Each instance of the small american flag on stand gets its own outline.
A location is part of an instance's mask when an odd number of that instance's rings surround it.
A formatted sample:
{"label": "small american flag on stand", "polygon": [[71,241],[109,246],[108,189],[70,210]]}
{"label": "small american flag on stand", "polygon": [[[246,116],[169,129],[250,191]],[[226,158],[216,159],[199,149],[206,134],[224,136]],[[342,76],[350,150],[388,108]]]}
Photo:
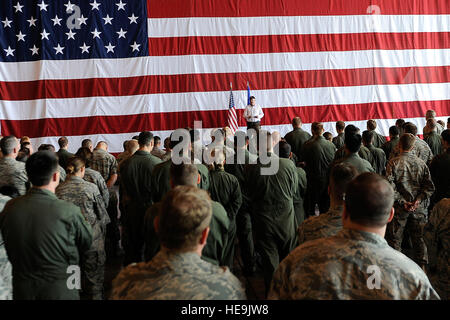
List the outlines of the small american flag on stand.
{"label": "small american flag on stand", "polygon": [[234,134],[238,129],[238,124],[236,111],[234,101],[232,89],[232,85],[230,82],[230,97],[229,101],[228,118],[228,125]]}

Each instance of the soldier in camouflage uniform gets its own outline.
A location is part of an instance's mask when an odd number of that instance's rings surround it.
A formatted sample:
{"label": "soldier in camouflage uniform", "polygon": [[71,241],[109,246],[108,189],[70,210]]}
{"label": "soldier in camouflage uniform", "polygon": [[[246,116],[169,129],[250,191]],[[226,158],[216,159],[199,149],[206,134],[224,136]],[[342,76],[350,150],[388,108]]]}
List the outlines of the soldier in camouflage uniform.
{"label": "soldier in camouflage uniform", "polygon": [[391,126],[389,129],[390,140],[383,145],[382,148],[385,153],[386,157],[386,159],[390,159],[390,155],[391,153],[397,145],[399,140],[399,130],[397,126]]}
{"label": "soldier in camouflage uniform", "polygon": [[[433,154],[430,148],[426,142],[417,137],[417,128],[412,122],[406,122],[403,126],[404,133],[409,133],[415,136],[416,142],[413,149],[409,152],[422,160],[428,165],[430,164],[433,157]],[[400,149],[398,144],[391,154],[391,158],[397,157],[401,154]]]}
{"label": "soldier in camouflage uniform", "polygon": [[301,130],[302,122],[300,117],[295,117],[292,121],[293,130],[285,135],[285,139],[291,147],[292,151],[296,156],[299,161],[303,161],[302,152],[302,148],[305,142],[309,140],[312,136],[307,132],[302,129]]}
{"label": "soldier in camouflage uniform", "polygon": [[344,146],[344,136],[345,124],[343,121],[340,121],[336,122],[336,130],[338,134],[337,136],[332,139],[333,144],[335,145],[336,149],[339,149]]}
{"label": "soldier in camouflage uniform", "polygon": [[[3,237],[0,232],[0,300],[12,300],[12,267],[9,261],[4,245]],[[0,194],[0,212],[3,210],[4,206],[11,198]]]}
{"label": "soldier in camouflage uniform", "polygon": [[400,156],[390,160],[387,166],[386,175],[395,192],[395,209],[396,213],[392,222],[388,225],[386,238],[390,245],[396,250],[401,251],[401,245],[403,238],[403,234],[406,228],[412,240],[413,250],[413,258],[420,266],[424,267],[427,263],[427,256],[426,247],[423,238],[423,228],[427,221],[427,216],[430,199],[435,189],[431,177],[429,170],[425,163],[417,157],[410,153],[416,142],[415,137],[411,134],[406,133],[401,136],[399,143]]}
{"label": "soldier in camouflage uniform", "polygon": [[348,183],[358,175],[357,169],[347,163],[341,163],[334,166],[331,171],[330,176],[329,191],[331,203],[329,211],[318,216],[311,217],[303,222],[298,229],[298,242],[301,244],[307,241],[328,237],[337,234],[342,228],[342,214],[344,203],[345,191]]}
{"label": "soldier in camouflage uniform", "polygon": [[192,186],[178,186],[165,196],[162,205],[165,209],[155,222],[162,247],[161,251],[149,262],[130,265],[120,273],[113,283],[112,299],[128,299],[201,300],[211,300],[215,299],[226,300],[246,299],[245,292],[239,280],[225,267],[215,266],[200,259],[202,250],[206,245],[212,213],[211,200],[206,192]]}
{"label": "soldier in camouflage uniform", "polygon": [[3,157],[0,158],[0,187],[7,186],[13,187],[17,189],[19,195],[24,195],[26,192],[28,184],[28,179],[25,168],[25,163],[21,162],[15,160],[17,156],[20,147],[19,142],[14,136],[8,136],[1,139],[0,144],[1,150]]}
{"label": "soldier in camouflage uniform", "polygon": [[56,190],[57,197],[61,199],[72,203],[76,205],[80,208],[83,215],[91,226],[93,231],[93,240],[90,249],[81,257],[82,285],[81,297],[91,300],[103,300],[103,295],[104,271],[106,258],[105,249],[105,242],[106,226],[110,221],[106,209],[104,201],[96,185],[82,179],[85,172],[85,162],[80,158],[76,157],[72,157],[67,164],[67,171],[68,175],[66,181],[58,186]]}
{"label": "soldier in camouflage uniform", "polygon": [[108,214],[111,222],[107,225],[105,244],[106,253],[108,257],[112,256],[116,256],[119,250],[119,244],[120,236],[117,205],[118,203],[117,192],[117,188],[114,186],[118,177],[118,165],[115,157],[107,152],[108,146],[106,142],[99,141],[93,153],[92,160],[90,164],[90,168],[100,173],[105,181],[109,192],[109,203],[107,207]]}
{"label": "soldier in camouflage uniform", "polygon": [[434,156],[436,156],[442,153],[442,143],[440,134],[437,133],[437,124],[435,119],[428,119],[427,124],[428,129],[429,127],[429,131],[427,137],[423,140],[427,143],[431,150]]}
{"label": "soldier in camouflage uniform", "polygon": [[434,208],[424,229],[424,238],[427,245],[429,258],[429,268],[431,275],[430,279],[441,298],[441,299],[446,300],[450,299],[450,198],[442,199]]}
{"label": "soldier in camouflage uniform", "polygon": [[[427,138],[429,133],[434,130],[428,125],[428,120],[431,119],[435,120],[436,114],[437,113],[433,110],[427,110],[425,117],[425,118],[427,122],[426,126],[423,129],[423,135],[425,140]],[[438,135],[441,135],[445,128],[438,123],[436,123],[436,131]]]}
{"label": "soldier in camouflage uniform", "polygon": [[394,213],[392,206],[394,201],[393,188],[380,176],[373,173],[363,173],[350,182],[346,190],[345,203],[343,214],[343,230],[334,236],[306,242],[298,247],[281,263],[274,276],[268,298],[284,300],[291,299],[360,299],[364,300],[375,299],[391,300],[396,299],[439,299],[438,295],[432,287],[424,271],[410,259],[401,253],[391,248],[383,237],[387,223],[392,220]]}
{"label": "soldier in camouflage uniform", "polygon": [[376,148],[373,144],[374,138],[374,131],[364,131],[362,136],[364,145],[370,152],[372,156],[372,161],[370,162],[375,172],[381,175],[384,175],[385,171],[386,163],[386,155],[384,151],[380,148]]}

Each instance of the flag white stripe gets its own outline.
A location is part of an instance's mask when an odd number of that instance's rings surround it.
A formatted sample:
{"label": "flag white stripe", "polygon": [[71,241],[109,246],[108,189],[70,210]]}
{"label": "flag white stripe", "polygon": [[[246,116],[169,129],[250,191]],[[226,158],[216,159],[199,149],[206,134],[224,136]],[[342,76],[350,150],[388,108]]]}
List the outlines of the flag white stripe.
{"label": "flag white stripe", "polygon": [[255,54],[215,55],[168,56],[156,57],[145,57],[121,59],[95,59],[64,61],[56,60],[49,60],[34,62],[0,63],[0,81],[26,81],[50,79],[79,79],[131,77],[151,75],[203,74],[218,73],[262,72],[281,71],[316,70],[329,70],[390,67],[390,68],[430,66],[450,66],[450,49],[421,49],[419,50],[377,50],[318,52],[273,53]]}
{"label": "flag white stripe", "polygon": [[367,33],[372,32],[391,33],[428,32],[450,32],[450,15],[350,15],[346,16],[287,16],[253,17],[217,17],[213,18],[207,17],[183,18],[148,18],[148,37],[153,38],[204,36],[244,36],[267,35],[323,34]]}
{"label": "flag white stripe", "polygon": [[[220,107],[220,101],[228,101],[228,91],[221,92],[195,92],[171,94],[156,94],[129,96],[58,99],[47,99],[28,101],[0,101],[0,118],[12,120],[23,120],[47,118],[60,118],[117,115],[127,115],[148,113],[190,111],[226,110],[226,107]],[[257,96],[262,107],[286,107],[358,104],[376,102],[429,101],[450,100],[450,83],[427,83],[423,84],[385,85],[310,88],[292,89],[253,90],[252,94]],[[247,90],[234,91],[236,108],[244,108],[247,102]]]}

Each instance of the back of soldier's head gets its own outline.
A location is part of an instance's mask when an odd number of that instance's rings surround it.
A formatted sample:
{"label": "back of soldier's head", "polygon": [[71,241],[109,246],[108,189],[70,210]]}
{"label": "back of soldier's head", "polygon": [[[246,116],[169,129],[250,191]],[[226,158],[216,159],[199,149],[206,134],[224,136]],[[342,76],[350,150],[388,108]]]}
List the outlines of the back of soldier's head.
{"label": "back of soldier's head", "polygon": [[368,120],[367,123],[367,129],[373,131],[371,130],[375,130],[377,126],[376,121],[371,119],[372,120]]}
{"label": "back of soldier's head", "polygon": [[90,166],[92,162],[93,154],[89,148],[87,147],[82,147],[80,148],[79,148],[75,155],[76,156],[82,159],[85,163],[86,167],[88,167]]}
{"label": "back of soldier's head", "polygon": [[350,135],[345,135],[345,145],[348,150],[352,153],[356,153],[360,150],[362,139],[361,135],[359,134],[348,134]]}
{"label": "back of soldier's head", "polygon": [[55,147],[53,145],[49,144],[41,144],[38,149],[38,151],[48,151],[55,152]]}
{"label": "back of soldier's head", "polygon": [[311,126],[311,131],[313,134],[314,135],[318,136],[322,134],[323,130],[323,124],[320,122],[313,122]]}
{"label": "back of soldier's head", "polygon": [[325,132],[323,135],[323,137],[327,140],[332,141],[333,136],[332,135],[330,132]]}
{"label": "back of soldier's head", "polygon": [[442,140],[448,144],[450,145],[450,129],[448,129],[444,130],[441,134]]}
{"label": "back of soldier's head", "polygon": [[174,186],[192,186],[196,187],[198,180],[198,169],[194,164],[190,164],[190,159],[181,159],[183,160],[181,164],[176,164],[172,162],[170,169],[170,179]]}
{"label": "back of soldier's head", "polygon": [[91,139],[84,139],[81,144],[81,147],[85,147],[89,148],[93,147],[93,144]]}
{"label": "back of soldier's head", "polygon": [[343,201],[344,197],[348,183],[355,178],[358,174],[358,170],[353,166],[347,163],[343,162],[344,163],[339,163],[333,166],[330,173],[330,184],[331,194],[336,200]]}
{"label": "back of soldier's head", "polygon": [[348,183],[345,196],[345,209],[351,221],[358,224],[369,227],[382,227],[387,224],[394,201],[394,191],[390,184],[381,176],[375,173],[363,173]]}
{"label": "back of soldier's head", "polygon": [[356,134],[360,132],[360,129],[353,125],[349,125],[345,127],[344,133],[345,137],[347,135]]}
{"label": "back of soldier's head", "polygon": [[434,118],[430,118],[427,120],[427,124],[426,124],[429,129],[433,131],[434,130],[437,128],[437,122]]}
{"label": "back of soldier's head", "polygon": [[139,148],[139,142],[133,139],[131,140],[129,140],[127,144],[127,149],[126,149],[129,153],[130,154],[134,154]]}
{"label": "back of soldier's head", "polygon": [[405,134],[402,134],[399,141],[399,145],[402,149],[404,151],[408,151],[412,149],[414,147],[415,143],[415,138],[412,134],[408,133],[403,133]]}
{"label": "back of soldier's head", "polygon": [[362,139],[366,145],[369,145],[373,143],[373,140],[375,135],[373,131],[365,130],[362,135]]}
{"label": "back of soldier's head", "polygon": [[302,124],[302,121],[300,117],[294,117],[292,120],[292,126],[295,128],[300,128]]}
{"label": "back of soldier's head", "polygon": [[289,159],[291,152],[291,148],[290,144],[285,141],[281,140],[278,144],[278,156],[281,158]]}
{"label": "back of soldier's head", "polygon": [[197,246],[203,231],[210,225],[212,214],[212,210],[211,199],[206,191],[190,186],[177,186],[166,194],[162,201],[161,210],[159,214],[158,233],[162,246],[171,250],[182,251],[194,250]]}
{"label": "back of soldier's head", "polygon": [[345,128],[345,122],[341,121],[337,121],[336,124],[336,129],[338,132],[342,132]]}
{"label": "back of soldier's head", "polygon": [[417,135],[417,126],[414,124],[410,122],[406,122],[403,126],[404,133],[409,133],[415,136]]}
{"label": "back of soldier's head", "polygon": [[154,145],[156,146],[160,145],[161,141],[161,138],[158,136],[154,136],[153,141],[154,139]]}
{"label": "back of soldier's head", "polygon": [[433,110],[427,110],[426,113],[425,118],[426,116],[426,120],[427,120],[431,118],[435,118],[436,116],[436,112]]}
{"label": "back of soldier's head", "polygon": [[144,131],[139,134],[138,140],[139,146],[143,147],[146,146],[146,147],[150,146],[152,141],[153,141],[153,135],[152,133],[148,131]]}
{"label": "back of soldier's head", "polygon": [[30,156],[27,161],[25,166],[27,174],[30,181],[33,185],[38,187],[47,185],[50,183],[52,176],[58,169],[58,159],[54,152],[48,151],[38,151]]}
{"label": "back of soldier's head", "polygon": [[19,143],[18,139],[14,136],[10,135],[12,136],[7,136],[2,138],[0,141],[0,147],[1,151],[5,156],[8,155],[13,154],[15,148],[18,149],[19,149]]}
{"label": "back of soldier's head", "polygon": [[58,144],[60,148],[66,148],[64,147],[68,146],[68,141],[67,137],[60,137],[58,140]]}
{"label": "back of soldier's head", "polygon": [[389,132],[390,136],[395,137],[399,136],[399,128],[396,126],[392,126],[389,128]]}

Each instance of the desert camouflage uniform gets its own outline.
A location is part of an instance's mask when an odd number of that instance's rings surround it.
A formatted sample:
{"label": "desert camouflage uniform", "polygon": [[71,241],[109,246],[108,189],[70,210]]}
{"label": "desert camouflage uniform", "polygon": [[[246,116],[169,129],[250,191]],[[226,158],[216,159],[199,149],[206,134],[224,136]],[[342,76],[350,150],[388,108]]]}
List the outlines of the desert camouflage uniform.
{"label": "desert camouflage uniform", "polygon": [[246,299],[245,292],[239,280],[225,267],[219,267],[204,261],[197,254],[192,252],[184,253],[170,253],[163,250],[158,253],[150,262],[146,263],[133,264],[124,269],[113,282],[112,299],[151,300],[155,299],[162,300],[241,300]]}
{"label": "desert camouflage uniform", "polygon": [[[422,160],[428,165],[431,161],[433,157],[432,151],[431,150],[427,143],[416,136],[415,138],[416,138],[415,144],[413,148],[410,152],[412,154],[416,156]],[[399,144],[398,143],[392,152],[391,151],[390,159],[392,159],[399,156],[400,154]]]}
{"label": "desert camouflage uniform", "polygon": [[434,208],[429,218],[429,221],[425,227],[424,232],[424,238],[428,247],[429,259],[429,268],[433,274],[430,278],[436,290],[442,299],[448,300],[450,297],[450,198],[447,198],[440,201]]}
{"label": "desert camouflage uniform", "polygon": [[104,200],[105,208],[107,208],[109,203],[109,192],[105,181],[99,172],[95,170],[88,168],[85,169],[85,174],[83,178],[86,181],[95,184],[98,188],[103,199]]}
{"label": "desert camouflage uniform", "polygon": [[104,245],[106,228],[106,224],[110,222],[104,203],[97,186],[78,177],[69,175],[65,182],[57,187],[56,194],[60,199],[70,202],[76,205],[80,208],[83,215],[91,226],[93,231],[93,240],[90,248],[81,258],[82,282],[82,294],[88,298],[97,300],[103,298],[104,266],[106,258]]}
{"label": "desert camouflage uniform", "polygon": [[25,168],[25,163],[17,161],[14,159],[6,157],[2,157],[4,158],[0,158],[0,187],[6,186],[10,186],[15,187],[20,195],[24,195],[26,192],[28,179],[27,174]]}
{"label": "desert camouflage uniform", "polygon": [[343,206],[338,206],[329,209],[331,210],[318,216],[311,217],[303,222],[298,228],[298,234],[299,244],[316,239],[329,237],[334,235],[338,233],[342,228],[342,218]]}
{"label": "desert camouflage uniform", "polygon": [[[12,267],[9,261],[4,245],[2,235],[0,232],[0,300],[12,300]],[[0,194],[0,212],[2,211],[4,206],[11,198]]]}
{"label": "desert camouflage uniform", "polygon": [[[414,260],[420,265],[425,265],[427,262],[427,256],[426,247],[423,238],[423,228],[427,221],[427,209],[429,205],[431,196],[435,190],[428,167],[423,161],[409,152],[404,152],[400,156],[390,160],[387,166],[386,174],[387,179],[394,189],[395,201],[394,205],[395,209],[394,219],[388,225],[386,234],[386,238],[391,246],[395,249],[401,251],[401,246],[404,230],[407,229],[412,241],[414,253]],[[405,202],[413,202],[417,200],[421,201],[415,212],[409,212],[404,209]]]}
{"label": "desert camouflage uniform", "polygon": [[[330,237],[307,242],[297,248],[281,263],[274,276],[268,298],[284,300],[291,299],[325,299],[360,300],[383,299],[387,300],[420,299],[439,299],[438,295],[433,288],[423,270],[403,254],[391,248],[383,238],[377,234],[347,229],[343,229],[337,235]],[[378,267],[380,272],[379,290],[376,282],[373,278],[377,274],[371,270],[372,266]]]}

